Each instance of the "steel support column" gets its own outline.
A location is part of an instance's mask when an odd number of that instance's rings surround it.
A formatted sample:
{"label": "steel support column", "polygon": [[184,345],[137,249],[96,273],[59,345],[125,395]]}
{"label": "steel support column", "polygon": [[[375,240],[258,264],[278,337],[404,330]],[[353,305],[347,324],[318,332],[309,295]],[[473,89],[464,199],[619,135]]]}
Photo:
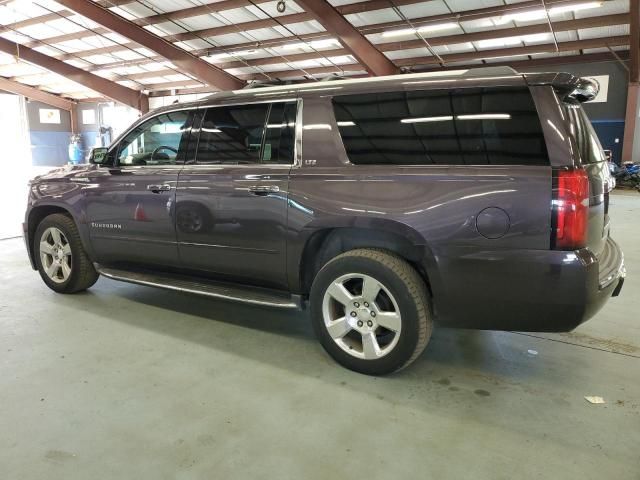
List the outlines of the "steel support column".
{"label": "steel support column", "polygon": [[623,162],[634,161],[633,157],[634,145],[636,141],[635,135],[637,119],[639,114],[638,103],[640,83],[640,0],[630,0],[630,50],[629,73],[628,91],[626,107],[622,157]]}

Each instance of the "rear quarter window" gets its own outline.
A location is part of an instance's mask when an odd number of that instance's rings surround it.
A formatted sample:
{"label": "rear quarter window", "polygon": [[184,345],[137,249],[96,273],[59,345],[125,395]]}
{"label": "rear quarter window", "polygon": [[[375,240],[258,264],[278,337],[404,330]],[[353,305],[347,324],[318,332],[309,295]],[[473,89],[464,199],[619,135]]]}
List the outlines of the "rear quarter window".
{"label": "rear quarter window", "polygon": [[579,153],[582,164],[590,164],[602,162],[606,160],[604,153],[596,133],[581,104],[577,102],[566,101],[562,103],[565,112],[570,122],[570,133],[574,140]]}
{"label": "rear quarter window", "polygon": [[342,140],[351,163],[358,164],[427,165],[549,165],[545,142],[537,111],[528,88],[520,87],[423,91],[403,91],[336,96],[332,99],[335,116]]}

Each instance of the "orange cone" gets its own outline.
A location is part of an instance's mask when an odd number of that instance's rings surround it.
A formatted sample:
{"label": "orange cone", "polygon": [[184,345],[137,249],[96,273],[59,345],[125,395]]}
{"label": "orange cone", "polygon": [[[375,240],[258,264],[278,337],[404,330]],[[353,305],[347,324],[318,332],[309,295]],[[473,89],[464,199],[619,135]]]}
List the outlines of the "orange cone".
{"label": "orange cone", "polygon": [[148,220],[145,213],[141,203],[138,203],[135,210],[134,216],[134,220],[137,221],[146,221]]}

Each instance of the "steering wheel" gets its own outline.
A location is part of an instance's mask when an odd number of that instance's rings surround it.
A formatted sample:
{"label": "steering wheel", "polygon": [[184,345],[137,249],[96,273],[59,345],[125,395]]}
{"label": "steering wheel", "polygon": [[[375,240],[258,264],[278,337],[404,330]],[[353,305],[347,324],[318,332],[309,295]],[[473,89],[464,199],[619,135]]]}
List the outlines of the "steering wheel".
{"label": "steering wheel", "polygon": [[160,151],[163,150],[169,150],[176,154],[177,156],[177,149],[174,148],[169,146],[160,146],[156,148],[155,148],[151,154],[150,159],[151,160],[153,160],[155,155]]}

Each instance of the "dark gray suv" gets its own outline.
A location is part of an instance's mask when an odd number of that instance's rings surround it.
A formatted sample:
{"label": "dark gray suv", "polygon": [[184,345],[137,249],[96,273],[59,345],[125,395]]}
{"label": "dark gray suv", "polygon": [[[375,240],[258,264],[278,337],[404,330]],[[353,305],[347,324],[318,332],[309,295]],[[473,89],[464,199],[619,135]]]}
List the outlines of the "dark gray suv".
{"label": "dark gray suv", "polygon": [[62,293],[78,292],[93,285],[100,274],[110,278],[276,308],[309,307],[317,336],[328,353],[345,367],[368,374],[385,374],[409,365],[426,347],[434,323],[463,328],[532,331],[569,331],[596,313],[609,297],[619,294],[625,274],[622,252],[609,235],[608,201],[612,183],[602,149],[580,104],[598,93],[594,81],[556,73],[519,74],[509,69],[478,69],[257,88],[216,94],[204,100],[161,108],[146,114],[108,148],[93,151],[90,165],[62,168],[32,180],[23,230],[32,264],[49,288]]}

